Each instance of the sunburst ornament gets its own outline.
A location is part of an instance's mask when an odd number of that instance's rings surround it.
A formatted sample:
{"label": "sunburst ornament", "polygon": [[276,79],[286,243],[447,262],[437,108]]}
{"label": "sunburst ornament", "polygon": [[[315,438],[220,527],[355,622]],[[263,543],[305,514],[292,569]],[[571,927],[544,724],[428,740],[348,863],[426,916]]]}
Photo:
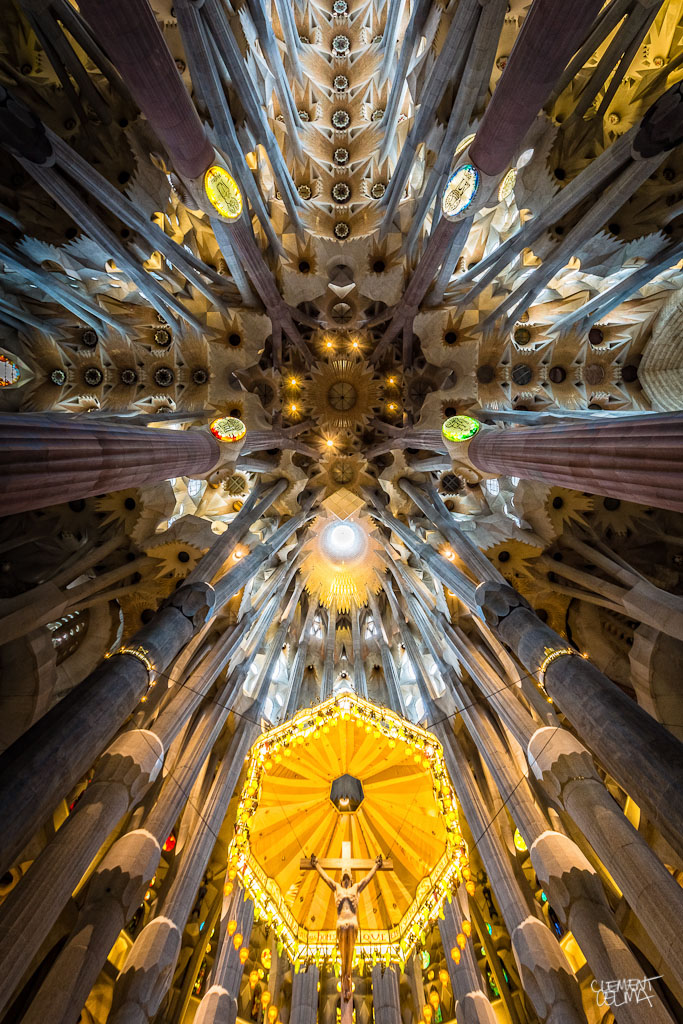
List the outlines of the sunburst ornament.
{"label": "sunburst ornament", "polygon": [[364,425],[379,406],[380,386],[373,370],[365,361],[350,359],[334,359],[327,363],[320,363],[313,370],[310,379],[301,388],[312,417],[323,431],[353,430]]}
{"label": "sunburst ornament", "polygon": [[546,510],[557,536],[563,532],[565,525],[572,524],[586,525],[585,513],[594,509],[594,497],[577,491],[557,486],[553,486],[549,489],[546,500]]}

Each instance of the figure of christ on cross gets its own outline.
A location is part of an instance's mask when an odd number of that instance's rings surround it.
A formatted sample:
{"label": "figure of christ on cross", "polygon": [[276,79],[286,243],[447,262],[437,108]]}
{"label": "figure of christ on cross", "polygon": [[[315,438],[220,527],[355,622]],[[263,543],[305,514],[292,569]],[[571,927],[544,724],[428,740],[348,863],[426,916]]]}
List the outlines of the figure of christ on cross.
{"label": "figure of christ on cross", "polygon": [[350,1000],[352,995],[352,963],[355,944],[358,933],[358,897],[383,865],[382,855],[378,856],[370,871],[360,882],[354,884],[349,866],[344,863],[341,883],[336,883],[325,871],[314,854],[310,860],[310,864],[334,893],[337,916],[336,930],[341,962],[341,989],[343,1002]]}

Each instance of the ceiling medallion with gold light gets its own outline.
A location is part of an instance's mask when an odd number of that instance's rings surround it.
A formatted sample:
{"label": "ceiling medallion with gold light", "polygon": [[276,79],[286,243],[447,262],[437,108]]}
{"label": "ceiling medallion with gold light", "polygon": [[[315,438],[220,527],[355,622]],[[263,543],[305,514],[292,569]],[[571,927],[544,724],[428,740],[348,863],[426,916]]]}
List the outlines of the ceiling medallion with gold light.
{"label": "ceiling medallion with gold light", "polygon": [[[461,881],[472,884],[454,796],[439,741],[427,731],[349,692],[297,713],[293,719],[261,736],[252,748],[228,859],[230,871],[236,871],[256,906],[259,915],[269,921],[292,963],[338,961],[335,902],[315,871],[307,870],[306,858],[323,850],[328,858],[341,858],[350,847],[352,859],[374,859],[378,853],[391,853],[392,870],[381,872],[359,898],[360,931],[354,955],[404,963],[420,936],[437,920],[443,902]],[[412,805],[417,813],[405,814]]]}
{"label": "ceiling medallion with gold light", "polygon": [[373,370],[365,361],[341,358],[317,364],[311,374],[311,380],[304,385],[305,397],[313,419],[323,431],[352,430],[365,424],[373,414],[380,398],[380,385]]}
{"label": "ceiling medallion with gold light", "polygon": [[[306,579],[306,588],[309,594],[317,596],[318,602],[326,607],[334,607],[341,612],[349,611],[353,605],[362,606],[367,600],[367,591],[378,592],[379,586],[376,571],[381,571],[383,567],[382,550],[371,533],[369,520],[350,515],[343,517],[329,510],[327,515],[318,516],[310,529],[310,537],[303,549],[302,573]],[[347,491],[342,487],[335,494],[336,499],[342,498]]]}

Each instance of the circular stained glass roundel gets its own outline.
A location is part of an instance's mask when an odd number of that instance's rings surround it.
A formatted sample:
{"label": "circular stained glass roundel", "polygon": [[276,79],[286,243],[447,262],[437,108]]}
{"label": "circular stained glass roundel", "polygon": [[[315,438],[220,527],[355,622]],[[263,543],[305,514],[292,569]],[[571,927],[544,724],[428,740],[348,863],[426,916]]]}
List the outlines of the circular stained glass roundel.
{"label": "circular stained glass roundel", "polygon": [[226,169],[218,165],[214,165],[207,170],[204,180],[205,191],[211,205],[224,217],[229,220],[235,220],[241,215],[243,207],[242,195],[235,181]]}
{"label": "circular stained glass roundel", "polygon": [[473,201],[479,188],[480,176],[476,168],[471,164],[464,164],[453,173],[448,182],[442,198],[442,213],[448,219],[452,219],[466,211]]}
{"label": "circular stained glass roundel", "polygon": [[16,383],[19,379],[21,374],[19,368],[8,358],[0,353],[0,387],[9,387]]}
{"label": "circular stained glass roundel", "polygon": [[244,423],[236,417],[221,417],[214,420],[210,425],[211,432],[219,441],[226,442],[237,442],[246,436],[246,427]]}
{"label": "circular stained glass roundel", "polygon": [[480,428],[480,424],[475,418],[465,415],[457,415],[451,417],[444,422],[442,429],[443,436],[448,441],[456,443],[468,440],[476,434]]}
{"label": "circular stained glass roundel", "polygon": [[516,182],[517,174],[517,170],[513,167],[505,174],[498,188],[498,200],[501,202],[508,198],[513,194]]}
{"label": "circular stained glass roundel", "polygon": [[336,35],[332,42],[332,48],[335,54],[340,55],[346,54],[350,48],[350,40],[344,35]]}

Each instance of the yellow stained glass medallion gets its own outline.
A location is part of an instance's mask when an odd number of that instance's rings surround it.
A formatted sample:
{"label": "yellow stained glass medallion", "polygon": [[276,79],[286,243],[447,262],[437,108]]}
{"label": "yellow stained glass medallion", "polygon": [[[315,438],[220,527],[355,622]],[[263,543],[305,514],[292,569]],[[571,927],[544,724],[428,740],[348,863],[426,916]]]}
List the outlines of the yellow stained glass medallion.
{"label": "yellow stained glass medallion", "polygon": [[235,220],[241,215],[243,207],[242,195],[234,179],[225,168],[215,164],[206,171],[204,183],[206,195],[213,207],[226,219]]}

